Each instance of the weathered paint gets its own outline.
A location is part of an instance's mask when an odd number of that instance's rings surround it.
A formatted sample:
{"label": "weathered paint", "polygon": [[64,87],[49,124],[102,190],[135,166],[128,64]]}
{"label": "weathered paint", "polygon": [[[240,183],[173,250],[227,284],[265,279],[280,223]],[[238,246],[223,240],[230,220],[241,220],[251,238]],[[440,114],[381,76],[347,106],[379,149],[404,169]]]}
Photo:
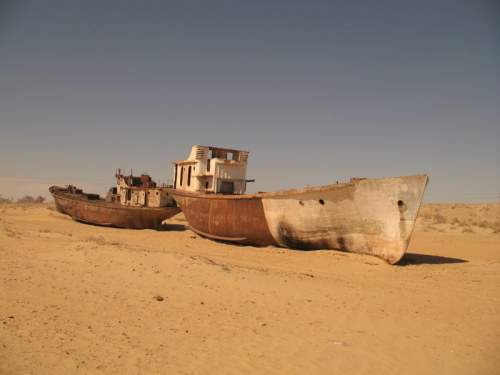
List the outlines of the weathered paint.
{"label": "weathered paint", "polygon": [[117,183],[116,187],[111,189],[106,198],[106,202],[118,202],[124,206],[164,207],[165,206],[175,206],[173,199],[168,194],[163,186],[159,187],[157,185],[151,178],[149,175],[142,174],[141,176],[125,175],[121,169],[118,169],[115,176],[117,179]]}
{"label": "weathered paint", "polygon": [[246,189],[246,179],[245,181],[248,153],[247,151],[195,145],[192,149],[188,159],[174,162],[175,167],[174,174],[174,188],[185,191],[211,193],[216,193],[243,194]]}
{"label": "weathered paint", "polygon": [[176,207],[152,207],[122,206],[119,204],[105,202],[102,198],[89,200],[85,194],[76,194],[68,193],[66,188],[53,186],[49,189],[55,200],[56,209],[60,212],[69,215],[76,220],[99,225],[111,226],[135,229],[156,228],[160,227],[163,221],[180,212],[180,208]]}
{"label": "weathered paint", "polygon": [[401,259],[408,245],[422,198],[428,179],[426,175],[376,179],[356,179],[355,182],[303,189],[244,195],[210,195],[173,189],[169,191],[183,211],[191,229],[209,237],[262,246],[271,245],[299,249],[333,249],[377,256],[393,264]]}
{"label": "weathered paint", "polygon": [[181,211],[168,193],[166,187],[158,187],[148,174],[136,177],[131,174],[126,176],[118,169],[116,175],[117,185],[109,190],[105,199],[101,198],[96,194],[84,194],[82,190],[70,185],[64,188],[53,186],[49,189],[55,200],[56,207],[59,212],[67,214],[77,220],[94,224],[139,229],[160,227],[162,222]]}
{"label": "weathered paint", "polygon": [[378,179],[365,179],[352,183],[292,191],[282,195],[262,199],[266,218],[272,235],[281,246],[308,249],[337,249],[357,253],[376,255],[393,264],[400,260],[407,248],[428,178],[424,175]]}
{"label": "weathered paint", "polygon": [[190,228],[194,231],[207,237],[261,246],[270,245],[278,245],[270,233],[266,220],[261,198],[248,196],[218,195],[199,194],[175,190],[168,190],[182,209]]}

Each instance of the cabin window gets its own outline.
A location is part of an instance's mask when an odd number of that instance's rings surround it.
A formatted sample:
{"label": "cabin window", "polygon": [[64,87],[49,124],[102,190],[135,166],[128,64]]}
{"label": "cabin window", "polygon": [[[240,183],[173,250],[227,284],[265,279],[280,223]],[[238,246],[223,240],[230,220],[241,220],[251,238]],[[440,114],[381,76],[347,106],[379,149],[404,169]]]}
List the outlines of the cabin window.
{"label": "cabin window", "polygon": [[211,171],[210,170],[211,159],[208,159],[207,162],[207,172]]}
{"label": "cabin window", "polygon": [[185,167],[182,167],[181,169],[180,180],[180,184],[179,184],[182,188],[183,184],[184,168]]}
{"label": "cabin window", "polygon": [[227,160],[233,160],[233,152],[228,152],[227,155]]}
{"label": "cabin window", "polygon": [[187,186],[190,186],[191,178],[191,172],[192,168],[190,165],[188,168],[188,175],[187,182]]}
{"label": "cabin window", "polygon": [[208,189],[209,187],[209,183],[207,180],[205,183],[205,188]]}
{"label": "cabin window", "polygon": [[234,182],[232,181],[221,181],[220,192],[224,194],[233,194],[234,190]]}

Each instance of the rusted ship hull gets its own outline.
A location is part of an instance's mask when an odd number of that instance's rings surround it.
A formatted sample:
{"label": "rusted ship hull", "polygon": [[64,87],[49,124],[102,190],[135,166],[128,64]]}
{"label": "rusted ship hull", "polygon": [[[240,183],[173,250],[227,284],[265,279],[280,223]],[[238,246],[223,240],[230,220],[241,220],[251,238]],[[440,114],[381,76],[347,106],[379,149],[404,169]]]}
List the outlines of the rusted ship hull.
{"label": "rusted ship hull", "polygon": [[176,207],[145,207],[123,206],[117,203],[107,203],[103,198],[95,199],[88,199],[86,194],[74,194],[67,192],[66,188],[52,186],[49,190],[54,197],[56,208],[59,212],[69,215],[74,219],[80,221],[98,225],[109,226],[133,229],[155,229],[160,227],[162,222],[180,212],[180,208]]}
{"label": "rusted ship hull", "polygon": [[428,178],[425,174],[401,177],[376,179],[367,179],[354,182],[312,188],[244,195],[215,195],[195,193],[174,189],[168,191],[183,211],[191,230],[210,238],[260,246],[270,245],[298,249],[333,249],[356,253],[373,255],[384,259],[391,264],[398,262],[403,256],[409,243]]}

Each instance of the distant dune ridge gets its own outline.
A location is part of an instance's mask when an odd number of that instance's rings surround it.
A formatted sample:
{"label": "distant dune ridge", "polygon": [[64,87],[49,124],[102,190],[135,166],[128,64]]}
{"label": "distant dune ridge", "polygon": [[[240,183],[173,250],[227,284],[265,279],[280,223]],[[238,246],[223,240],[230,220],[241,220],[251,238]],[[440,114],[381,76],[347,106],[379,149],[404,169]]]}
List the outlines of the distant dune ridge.
{"label": "distant dune ridge", "polygon": [[498,204],[422,204],[409,250],[399,265],[391,266],[378,258],[329,250],[297,251],[271,247],[240,246],[205,239],[188,230],[182,213],[166,221],[164,230],[127,230],[82,224],[56,211],[52,203],[0,203],[0,374],[118,374],[127,373],[150,374],[250,374],[261,373],[284,374],[380,373],[387,374],[497,374],[499,369],[500,335],[500,209]]}

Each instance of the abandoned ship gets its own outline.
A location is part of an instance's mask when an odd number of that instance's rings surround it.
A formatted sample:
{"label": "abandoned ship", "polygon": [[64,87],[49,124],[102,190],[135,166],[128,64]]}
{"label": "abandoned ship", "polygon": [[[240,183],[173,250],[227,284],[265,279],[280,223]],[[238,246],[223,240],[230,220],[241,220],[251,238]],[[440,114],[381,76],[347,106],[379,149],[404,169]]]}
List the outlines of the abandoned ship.
{"label": "abandoned ship", "polygon": [[188,159],[174,162],[174,187],[167,190],[183,211],[190,229],[203,236],[213,239],[260,246],[275,246],[297,249],[331,249],[377,256],[393,265],[402,258],[408,246],[428,178],[426,174],[419,175],[371,179],[353,179],[349,182],[331,185],[266,193],[246,194],[246,171],[249,151],[194,145]]}
{"label": "abandoned ship", "polygon": [[122,170],[118,169],[115,176],[117,180],[116,186],[111,188],[105,198],[101,198],[98,194],[89,194],[71,185],[64,187],[53,186],[48,189],[54,197],[56,208],[59,212],[69,215],[76,220],[98,225],[135,229],[159,228],[163,221],[178,213],[180,209],[167,191],[169,187],[157,185],[150,176],[144,174],[140,176],[125,175]]}

